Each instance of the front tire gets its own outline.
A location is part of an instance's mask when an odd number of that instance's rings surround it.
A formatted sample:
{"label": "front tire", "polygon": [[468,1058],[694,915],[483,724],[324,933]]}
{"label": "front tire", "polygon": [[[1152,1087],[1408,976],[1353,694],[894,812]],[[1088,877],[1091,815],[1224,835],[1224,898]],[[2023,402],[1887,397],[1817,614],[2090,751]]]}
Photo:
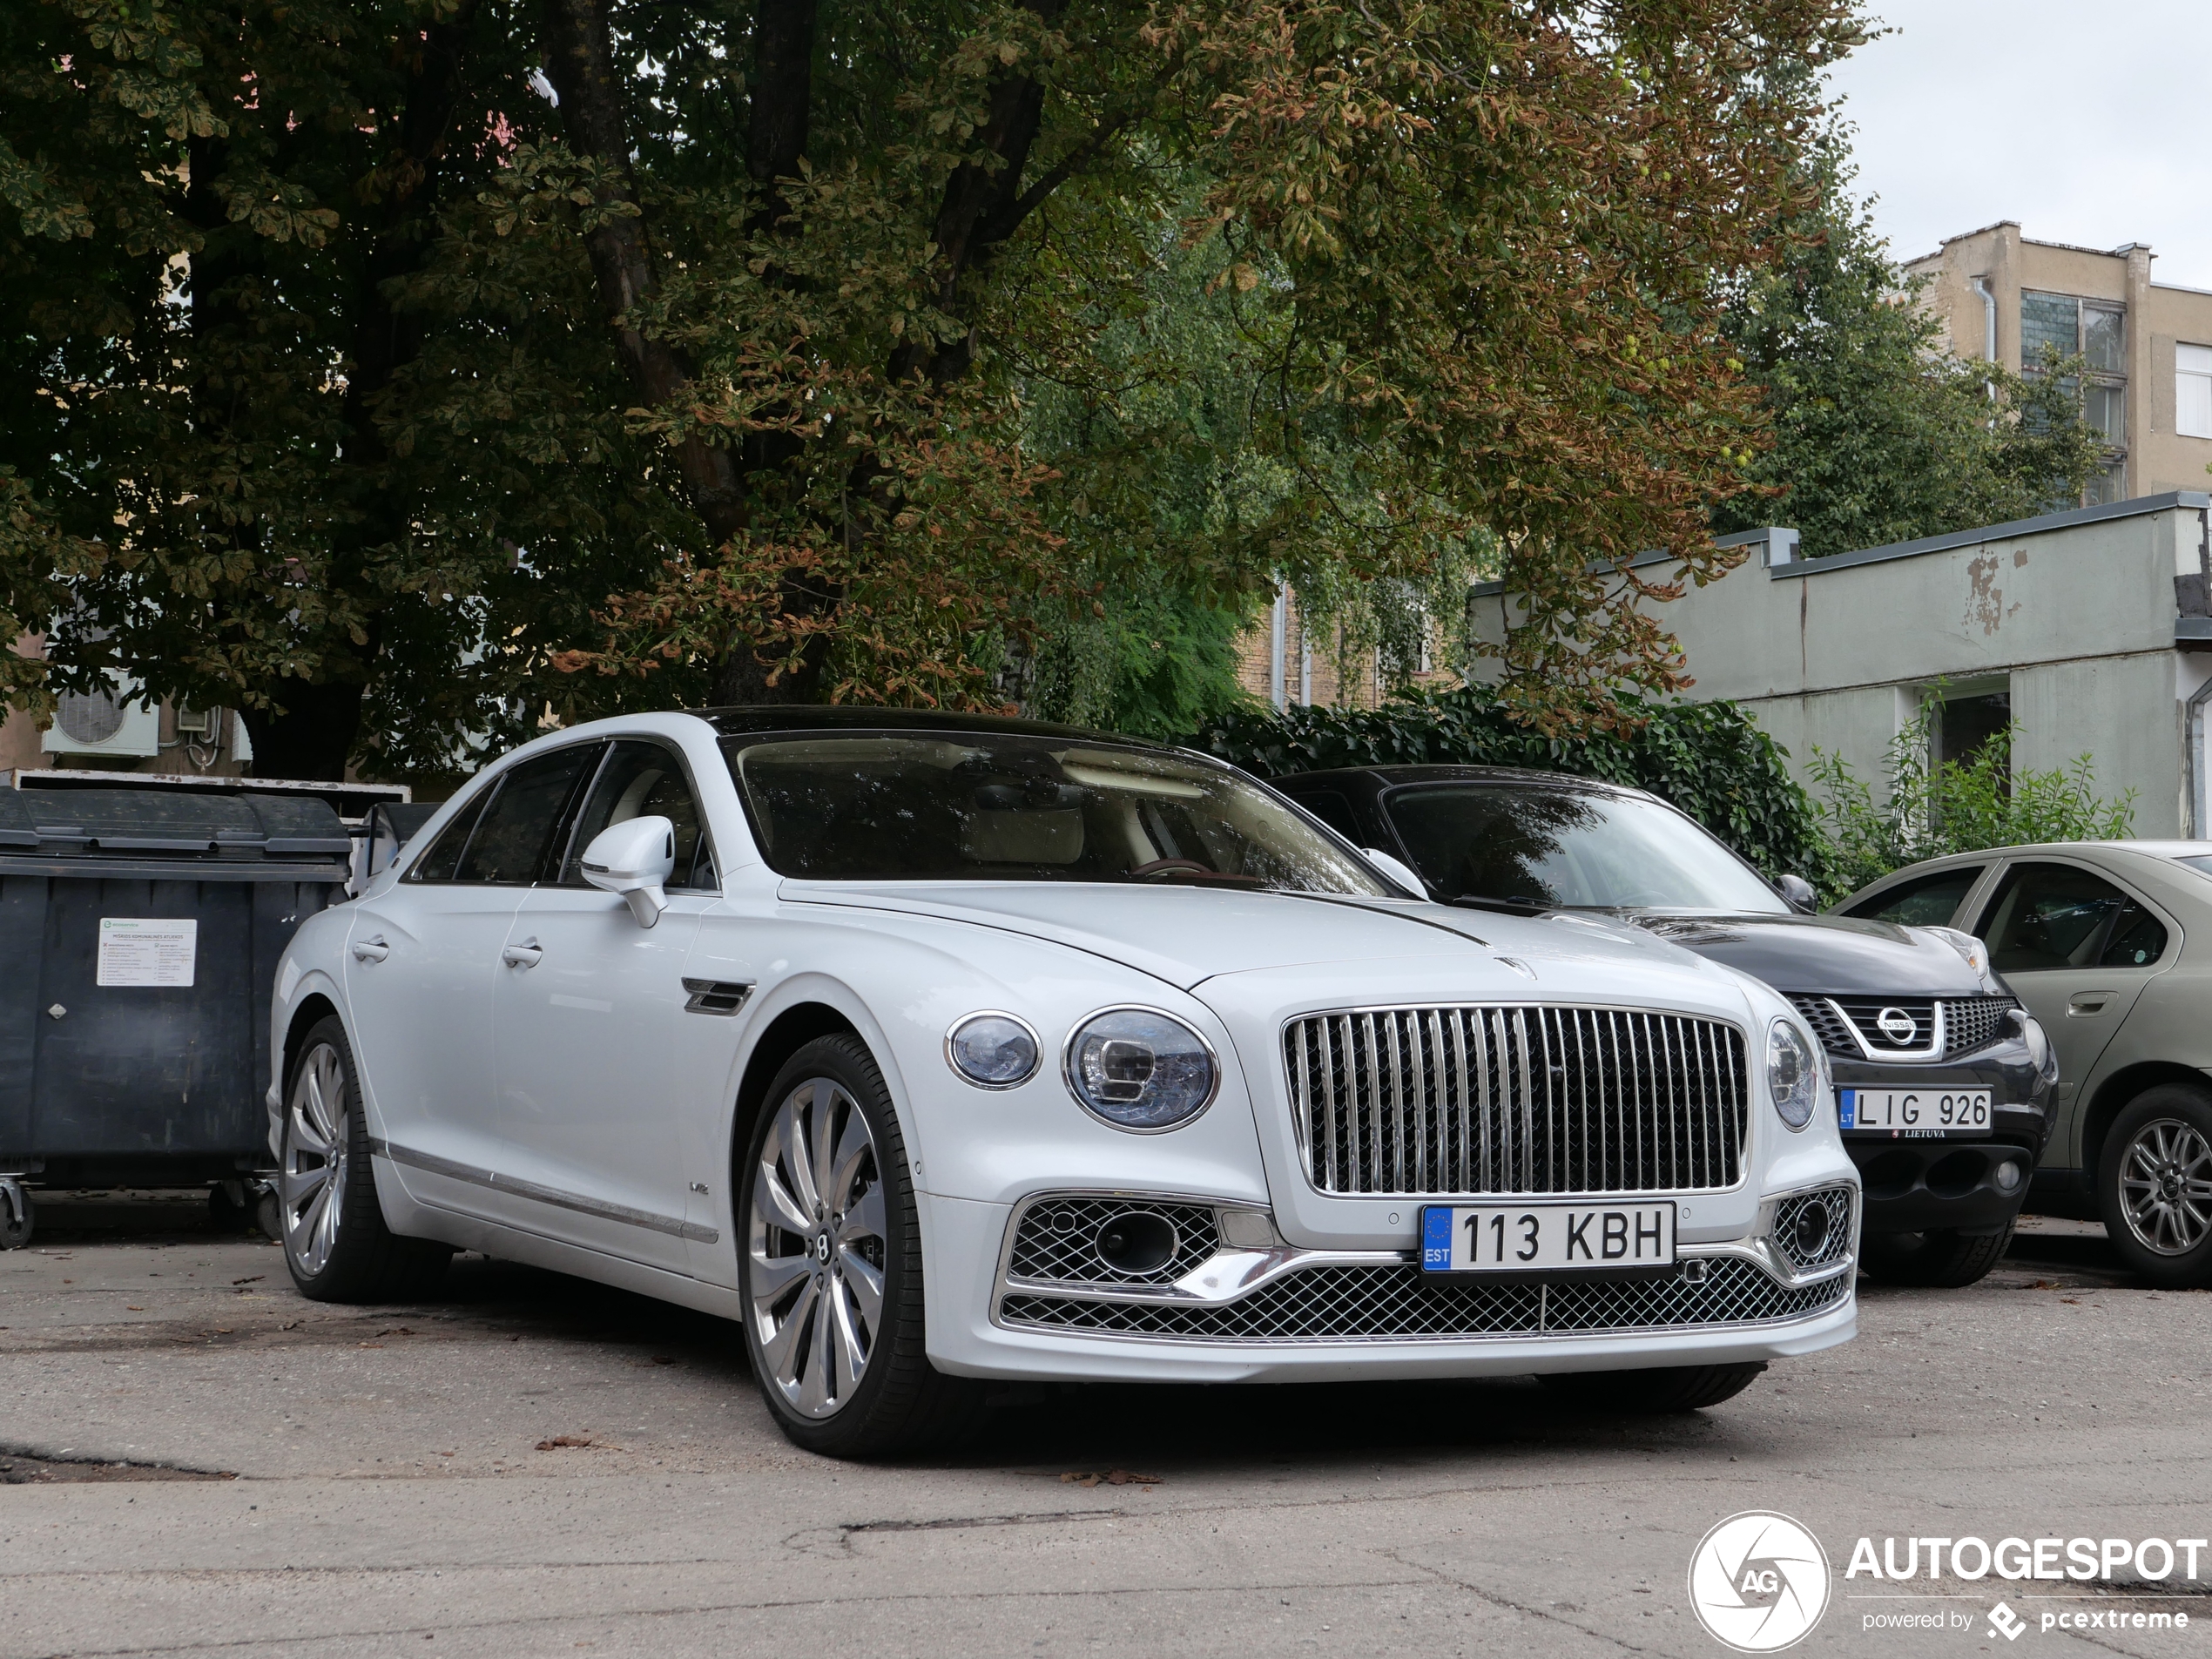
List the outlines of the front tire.
{"label": "front tire", "polygon": [[830,1456],[860,1458],[919,1449],[950,1439],[970,1421],[981,1391],[970,1381],[938,1373],[926,1356],[921,1242],[904,1141],[880,1070],[864,1044],[846,1035],[810,1041],[785,1064],[772,1084],[738,1175],[738,1240],[746,1346],[755,1378],[778,1426],[796,1446]]}
{"label": "front tire", "polygon": [[2017,1219],[1995,1235],[1964,1236],[1954,1231],[1942,1230],[1921,1233],[1871,1234],[1863,1238],[1859,1266],[1878,1283],[1899,1286],[1960,1288],[1977,1283],[1996,1266],[2010,1246]]}
{"label": "front tire", "polygon": [[287,1265],[297,1289],[310,1299],[337,1303],[372,1303],[413,1299],[434,1286],[450,1260],[451,1246],[392,1234],[384,1221],[375,1190],[367,1130],[349,1042],[341,1021],[333,1015],[316,1023],[302,1041],[287,1083],[278,1185],[280,1232]]}
{"label": "front tire", "polygon": [[1767,1368],[1764,1361],[1734,1364],[1546,1374],[1538,1379],[1561,1403],[1581,1409],[1622,1414],[1684,1413],[1717,1405],[1738,1394]]}
{"label": "front tire", "polygon": [[2130,1269],[2160,1288],[2189,1288],[2212,1285],[2212,1100],[2187,1084],[2165,1084],[2146,1090],[2121,1112],[2105,1139],[2096,1163],[2099,1207],[2111,1244]]}

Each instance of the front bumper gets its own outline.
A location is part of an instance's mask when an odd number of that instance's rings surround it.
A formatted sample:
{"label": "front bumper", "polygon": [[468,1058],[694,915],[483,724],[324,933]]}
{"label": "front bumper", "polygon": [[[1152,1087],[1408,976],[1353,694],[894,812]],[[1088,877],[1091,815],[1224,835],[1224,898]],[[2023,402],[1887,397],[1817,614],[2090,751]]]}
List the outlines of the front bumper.
{"label": "front bumper", "polygon": [[[1681,1245],[1679,1267],[1666,1276],[1502,1283],[1424,1275],[1412,1251],[1303,1250],[1283,1244],[1258,1207],[1136,1195],[1053,1192],[1008,1205],[921,1195],[928,1266],[928,1352],[946,1372],[1000,1378],[1224,1382],[1464,1377],[1739,1362],[1795,1356],[1843,1342],[1855,1333],[1856,1190],[1831,1184],[1818,1194],[1776,1194],[1760,1204],[1758,1225],[1741,1239]],[[1146,1283],[1118,1282],[1035,1246],[1035,1222],[1049,1211],[1082,1208],[1086,1224],[1107,1204],[1158,1209],[1178,1223],[1177,1251]],[[1783,1245],[1799,1208],[1817,1202],[1838,1218],[1828,1244],[1802,1264]]]}
{"label": "front bumper", "polygon": [[[1988,1135],[1975,1139],[1921,1140],[1845,1134],[1843,1143],[1861,1177],[1865,1192],[1865,1230],[1878,1234],[1949,1230],[1972,1234],[1993,1234],[2009,1224],[2025,1204],[2034,1164],[2048,1136],[2050,1086],[2027,1062],[2025,1045],[2012,1042],[1961,1062],[1906,1067],[1893,1063],[1854,1062],[1831,1057],[1838,1086],[1934,1091],[1984,1087],[1992,1090],[1992,1123]],[[2009,1190],[1997,1183],[1997,1172],[2009,1162],[2022,1177]]]}

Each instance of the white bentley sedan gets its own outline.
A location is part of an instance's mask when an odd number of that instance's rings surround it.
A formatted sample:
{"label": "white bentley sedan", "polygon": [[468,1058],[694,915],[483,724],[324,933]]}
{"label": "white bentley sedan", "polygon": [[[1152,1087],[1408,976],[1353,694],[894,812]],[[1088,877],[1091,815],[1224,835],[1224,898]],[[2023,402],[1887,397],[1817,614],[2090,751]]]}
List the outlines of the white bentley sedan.
{"label": "white bentley sedan", "polygon": [[1787,1002],[1754,981],[1609,921],[1448,908],[1404,896],[1379,864],[1244,774],[1193,754],[1045,725],[902,711],[814,708],[654,714],[587,725],[529,743],[473,779],[355,899],[307,920],[276,978],[270,1107],[289,1269],[305,1295],[342,1302],[419,1292],[457,1248],[543,1265],[733,1318],[772,1413],[797,1444],[849,1456],[924,1443],[966,1422],[987,1379],[1266,1381],[1536,1373],[1579,1399],[1649,1410],[1709,1406],[1737,1392],[1767,1363],[1851,1336],[1858,1180],[1839,1141],[1823,1053]]}

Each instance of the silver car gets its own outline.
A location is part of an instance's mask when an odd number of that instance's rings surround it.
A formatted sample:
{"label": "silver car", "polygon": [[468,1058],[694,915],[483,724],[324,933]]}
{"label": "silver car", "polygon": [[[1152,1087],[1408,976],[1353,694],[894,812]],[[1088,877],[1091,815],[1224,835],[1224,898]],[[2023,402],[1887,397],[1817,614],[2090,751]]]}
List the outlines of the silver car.
{"label": "silver car", "polygon": [[2212,1285],[2212,842],[2128,840],[2008,846],[1914,864],[1862,889],[1834,907],[1837,914],[1915,925],[1950,925],[1986,941],[1993,963],[2050,1035],[2060,1066],[2055,1123],[2032,1184],[2029,1211],[2103,1222],[2120,1255],[2145,1278],[2166,1286]]}

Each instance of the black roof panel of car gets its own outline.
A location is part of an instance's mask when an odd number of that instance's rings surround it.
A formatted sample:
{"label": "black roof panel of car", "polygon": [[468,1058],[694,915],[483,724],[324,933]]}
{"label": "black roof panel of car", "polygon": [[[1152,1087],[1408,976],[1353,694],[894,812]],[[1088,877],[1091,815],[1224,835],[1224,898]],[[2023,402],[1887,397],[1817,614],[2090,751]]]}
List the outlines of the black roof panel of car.
{"label": "black roof panel of car", "polygon": [[987,732],[1162,747],[1145,739],[1045,722],[981,713],[839,705],[739,705],[691,711],[726,737],[756,734],[842,730]]}
{"label": "black roof panel of car", "polygon": [[1532,769],[1456,764],[1395,764],[1333,768],[1284,775],[1270,779],[1278,786],[1355,777],[1370,778],[1389,787],[1428,782],[1520,782],[1617,794],[1639,794],[1646,792],[1636,788],[1579,774]]}

